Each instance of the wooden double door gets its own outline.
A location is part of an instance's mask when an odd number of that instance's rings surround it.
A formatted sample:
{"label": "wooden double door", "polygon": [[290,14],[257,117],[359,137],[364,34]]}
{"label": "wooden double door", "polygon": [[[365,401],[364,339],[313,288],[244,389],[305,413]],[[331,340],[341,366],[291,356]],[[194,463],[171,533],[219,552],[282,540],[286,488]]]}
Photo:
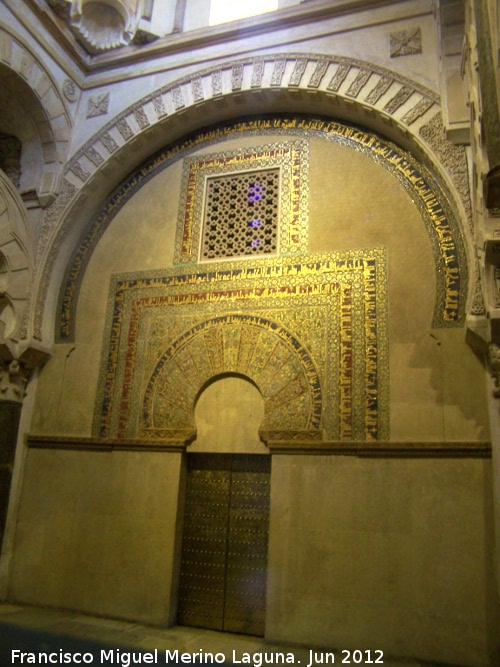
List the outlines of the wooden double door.
{"label": "wooden double door", "polygon": [[271,456],[259,455],[189,454],[182,552],[178,615],[179,624],[254,635],[264,635],[266,592],[267,560],[269,525]]}

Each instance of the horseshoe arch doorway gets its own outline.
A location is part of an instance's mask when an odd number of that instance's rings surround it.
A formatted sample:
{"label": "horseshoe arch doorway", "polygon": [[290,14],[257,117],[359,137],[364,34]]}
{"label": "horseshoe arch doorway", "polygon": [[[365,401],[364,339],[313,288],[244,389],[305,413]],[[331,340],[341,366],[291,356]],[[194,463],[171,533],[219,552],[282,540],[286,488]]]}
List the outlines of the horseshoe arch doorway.
{"label": "horseshoe arch doorway", "polygon": [[196,403],[195,414],[198,436],[187,455],[187,476],[177,624],[252,635],[264,635],[265,620],[268,536],[269,530],[271,458],[257,434],[264,415],[264,401],[257,387],[245,377],[227,373],[212,382],[202,391]]}

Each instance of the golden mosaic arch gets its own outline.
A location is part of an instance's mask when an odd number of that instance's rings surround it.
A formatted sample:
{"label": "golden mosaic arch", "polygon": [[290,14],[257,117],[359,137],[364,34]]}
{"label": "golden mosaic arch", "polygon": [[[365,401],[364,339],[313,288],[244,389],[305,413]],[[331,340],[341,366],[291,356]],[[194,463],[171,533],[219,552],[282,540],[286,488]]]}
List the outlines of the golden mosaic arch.
{"label": "golden mosaic arch", "polygon": [[[284,141],[276,147],[302,146],[309,137],[317,137],[344,145],[363,153],[386,169],[401,183],[420,211],[434,254],[436,270],[436,300],[432,327],[437,328],[463,326],[469,282],[467,255],[460,224],[445,192],[424,166],[394,144],[371,132],[333,121],[311,118],[275,116],[264,119],[251,119],[208,130],[161,150],[146,162],[115,190],[81,236],[80,241],[66,270],[59,297],[55,336],[56,342],[68,342],[74,340],[75,317],[79,288],[88,262],[97,243],[116,214],[135,192],[158,173],[194,148],[216,144],[225,138],[255,133],[263,134],[270,133],[283,135]],[[197,257],[191,252],[183,252],[184,239],[199,235],[200,216],[195,213],[201,207],[197,203],[196,178],[190,186],[191,167],[199,159],[195,157],[182,177],[186,182],[181,195],[185,211],[180,208],[176,244],[176,262],[195,262]],[[298,244],[288,244],[288,251],[305,252],[307,232],[306,206],[307,178],[305,168],[307,156],[304,150],[296,151],[302,165],[293,172],[293,178],[301,177],[300,188],[295,192],[291,190],[289,209],[299,213],[296,217],[291,216],[288,228],[294,235],[297,231]],[[225,167],[238,157],[238,152],[213,154]]]}
{"label": "golden mosaic arch", "polygon": [[[391,70],[367,62],[339,56],[311,53],[279,53],[225,62],[189,75],[150,93],[122,111],[108,122],[73,155],[68,165],[58,199],[45,217],[40,236],[40,259],[33,316],[34,335],[41,340],[49,334],[53,316],[46,298],[49,284],[55,274],[64,291],[68,273],[75,270],[75,262],[61,251],[64,239],[76,229],[88,223],[96,199],[108,195],[110,184],[118,184],[139,166],[135,160],[136,152],[128,148],[142,145],[141,156],[148,144],[155,151],[160,140],[168,144],[173,130],[178,127],[179,116],[189,110],[201,118],[200,129],[205,123],[204,105],[223,100],[232,108],[232,119],[240,117],[242,96],[254,97],[261,90],[269,101],[275,96],[296,101],[302,99],[297,93],[303,91],[303,100],[317,99],[314,114],[334,115],[341,121],[368,124],[372,130],[384,133],[390,118],[391,134],[396,133],[401,145],[428,156],[434,169],[448,186],[461,216],[470,206],[467,175],[467,163],[463,147],[455,147],[447,140],[441,120],[439,97],[432,91]],[[87,230],[73,249],[75,256],[81,254],[80,242],[86,243]],[[171,146],[175,152],[183,149],[181,142]],[[311,113],[305,104],[300,113]],[[240,77],[245,70],[250,76]],[[94,227],[93,236],[100,234]],[[78,290],[77,284],[68,288]]]}
{"label": "golden mosaic arch", "polygon": [[171,343],[157,364],[147,386],[143,407],[141,437],[154,437],[165,430],[194,427],[194,405],[201,390],[213,378],[230,373],[247,377],[257,386],[264,400],[265,412],[262,429],[280,429],[284,423],[295,429],[316,429],[320,427],[322,404],[321,386],[317,370],[309,354],[297,338],[277,322],[256,315],[228,314],[207,320],[191,328]]}
{"label": "golden mosaic arch", "polygon": [[[312,434],[321,429],[332,440],[383,440],[389,437],[389,401],[386,258],[384,249],[306,255],[301,258],[261,258],[251,262],[227,262],[189,269],[180,267],[159,271],[117,275],[112,280],[105,325],[108,336],[103,348],[92,432],[99,438],[162,440],[184,440],[195,431],[193,426],[174,428],[154,424],[152,402],[144,399],[148,385],[150,398],[154,395],[155,368],[161,375],[160,359],[165,364],[198,330],[218,317],[217,324],[241,329],[242,322],[257,324],[280,337],[300,359],[307,376],[316,408],[310,428],[293,430]],[[216,377],[217,372],[239,372],[258,384],[245,370],[242,356],[233,357],[233,364],[227,353],[220,365],[190,357],[198,370],[194,376],[187,366],[171,366],[172,373],[182,372],[181,381],[196,385],[187,406],[195,402],[196,387],[204,387],[204,378]],[[318,429],[319,405],[318,386],[321,390],[321,424]],[[185,415],[176,423],[190,423]],[[265,429],[266,433],[282,429]]]}

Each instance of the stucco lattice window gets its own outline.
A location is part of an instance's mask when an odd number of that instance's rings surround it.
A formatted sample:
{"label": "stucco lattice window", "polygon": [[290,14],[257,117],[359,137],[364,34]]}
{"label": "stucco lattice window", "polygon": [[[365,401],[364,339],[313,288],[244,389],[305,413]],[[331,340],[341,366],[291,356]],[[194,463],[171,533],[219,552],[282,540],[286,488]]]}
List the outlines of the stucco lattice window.
{"label": "stucco lattice window", "polygon": [[309,146],[307,139],[241,148],[230,151],[197,155],[184,160],[173,264],[180,265],[261,257],[299,255],[307,251]]}
{"label": "stucco lattice window", "polygon": [[249,256],[277,254],[278,245],[279,197],[280,169],[263,170],[238,173],[206,179],[204,220],[200,251],[200,261]]}

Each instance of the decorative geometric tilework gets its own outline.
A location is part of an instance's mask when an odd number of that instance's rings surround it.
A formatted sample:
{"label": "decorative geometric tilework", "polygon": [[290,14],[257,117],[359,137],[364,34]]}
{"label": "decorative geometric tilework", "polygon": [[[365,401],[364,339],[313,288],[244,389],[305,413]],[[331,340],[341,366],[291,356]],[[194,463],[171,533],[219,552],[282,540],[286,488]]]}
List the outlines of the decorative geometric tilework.
{"label": "decorative geometric tilework", "polygon": [[104,344],[94,423],[94,435],[100,437],[162,439],[175,430],[194,428],[194,401],[209,379],[233,372],[251,379],[264,397],[265,413],[262,429],[324,429],[327,439],[368,441],[389,438],[389,395],[385,250],[376,249],[292,258],[263,258],[248,262],[213,263],[191,269],[180,267],[166,271],[117,276],[112,283],[106,326],[108,337]]}
{"label": "decorative geometric tilework", "polygon": [[436,295],[434,316],[431,326],[437,328],[463,326],[469,279],[465,246],[458,221],[441,187],[425,167],[400,148],[370,132],[333,121],[313,119],[275,117],[243,121],[205,131],[162,150],[147,161],[115,190],[84,232],[65,273],[58,304],[59,313],[55,335],[58,342],[74,341],[75,314],[80,285],[87,265],[94,249],[113,218],[142,186],[189,151],[237,136],[283,135],[283,143],[232,153],[218,153],[202,158],[186,158],[184,164],[183,195],[174,260],[178,264],[195,264],[198,256],[200,223],[203,207],[204,169],[215,174],[280,166],[282,173],[279,250],[281,255],[298,255],[307,252],[307,197],[308,141],[313,137],[335,142],[362,153],[389,171],[402,185],[421,213],[434,254],[436,270]]}
{"label": "decorative geometric tilework", "polygon": [[278,429],[285,423],[292,429],[317,429],[321,421],[321,387],[317,370],[308,353],[293,335],[275,322],[256,315],[228,314],[207,320],[185,332],[169,346],[156,365],[145,392],[142,427],[139,433],[141,437],[153,436],[167,428],[190,428],[193,420],[193,409],[198,392],[212,377],[233,373],[248,376],[256,381],[264,399],[265,417],[261,428]]}
{"label": "decorative geometric tilework", "polygon": [[[205,202],[210,205],[213,191],[209,189],[224,178],[229,188],[240,179],[246,180],[249,176],[248,172],[259,178],[263,187],[273,190],[273,202],[268,201],[267,190],[262,203],[271,204],[273,220],[277,218],[276,240],[273,233],[255,234],[257,226],[249,227],[247,223],[260,220],[256,217],[241,223],[249,233],[247,241],[260,244],[255,246],[243,244],[246,248],[245,252],[239,251],[232,256],[263,254],[262,248],[273,247],[273,253],[278,246],[281,256],[307,252],[308,170],[309,158],[308,141],[296,141],[215,154],[185,159],[174,260],[175,264],[192,264],[198,261],[205,206]],[[228,210],[218,208],[214,217],[221,225],[221,234],[217,235],[219,242],[223,239],[222,246],[227,248],[227,235],[229,231],[227,221]],[[252,207],[260,206],[255,197],[259,194],[248,182],[246,188],[242,182],[238,201],[244,195],[247,199],[243,206],[248,210],[248,199],[253,198]],[[201,244],[200,259],[220,259],[231,255],[223,253],[216,255],[216,243],[213,250],[206,250],[206,237]],[[279,175],[279,206],[274,198],[278,187],[278,171]],[[212,215],[213,210],[209,212],[207,207],[207,215]],[[232,202],[236,211],[237,202]],[[268,180],[267,186],[262,179]]]}
{"label": "decorative geometric tilework", "polygon": [[279,169],[245,172],[207,179],[206,185],[205,206],[200,254],[200,261],[277,253],[277,246],[279,211]]}

